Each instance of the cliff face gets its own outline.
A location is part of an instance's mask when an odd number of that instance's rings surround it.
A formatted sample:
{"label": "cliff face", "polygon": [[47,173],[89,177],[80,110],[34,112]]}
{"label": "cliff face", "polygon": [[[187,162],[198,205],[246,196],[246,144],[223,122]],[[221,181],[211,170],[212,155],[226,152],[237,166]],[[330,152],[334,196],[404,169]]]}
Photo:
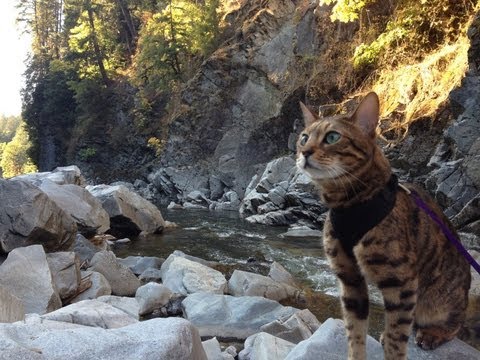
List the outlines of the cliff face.
{"label": "cliff face", "polygon": [[[249,183],[247,192],[259,182],[267,162],[284,155],[293,154],[295,133],[301,125],[298,101],[305,100],[308,86],[314,72],[322,75],[326,82],[324,94],[330,99],[341,98],[349,89],[338,89],[332,93],[332,82],[325,76],[330,66],[332,77],[341,72],[342,62],[335,68],[335,57],[346,49],[336,45],[348,43],[358,29],[351,25],[329,26],[328,9],[317,8],[308,1],[279,1],[258,2],[245,0],[237,2],[237,9],[228,15],[232,37],[203,64],[200,70],[183,90],[176,114],[170,122],[167,142],[161,158],[162,166],[149,175],[149,179],[159,191],[163,201],[185,201],[192,190],[200,190],[206,198],[214,200],[230,198],[232,189],[242,199]],[[452,91],[435,116],[411,124],[409,133],[402,141],[386,149],[393,166],[404,180],[424,183],[460,229],[480,234],[480,178],[479,107],[480,102],[478,56],[480,39],[478,17],[473,22],[468,32],[471,44],[469,55],[470,68],[460,87]],[[332,54],[328,64],[317,63],[328,51]],[[347,101],[347,107],[354,107],[355,100]]]}
{"label": "cliff face", "polygon": [[246,1],[239,3],[237,10],[229,14],[227,18],[235,30],[233,36],[203,64],[200,70],[182,92],[180,110],[170,124],[167,143],[162,158],[164,169],[160,169],[151,179],[157,183],[161,174],[163,186],[174,180],[172,173],[180,173],[189,178],[186,185],[176,184],[179,191],[187,191],[194,188],[203,188],[210,190],[210,183],[233,189],[242,197],[247,185],[260,166],[272,159],[288,151],[287,145],[293,122],[299,116],[298,101],[303,98],[305,83],[312,71],[312,59],[319,53],[321,41],[317,36],[315,15],[307,0],[298,2],[274,0],[266,2]]}

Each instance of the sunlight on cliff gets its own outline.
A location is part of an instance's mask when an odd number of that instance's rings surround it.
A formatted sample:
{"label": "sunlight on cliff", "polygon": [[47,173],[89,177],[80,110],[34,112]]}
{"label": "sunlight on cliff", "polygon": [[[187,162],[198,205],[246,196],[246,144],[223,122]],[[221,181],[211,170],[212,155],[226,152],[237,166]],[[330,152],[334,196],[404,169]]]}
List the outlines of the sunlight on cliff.
{"label": "sunlight on cliff", "polygon": [[455,43],[444,45],[425,57],[422,62],[411,65],[400,65],[394,69],[380,71],[378,79],[371,88],[378,93],[382,102],[382,117],[392,119],[386,131],[393,130],[401,134],[406,134],[411,123],[418,119],[433,116],[445,100],[449,97],[449,93],[460,84],[468,68],[468,50],[470,46],[470,42],[466,35],[461,35]]}

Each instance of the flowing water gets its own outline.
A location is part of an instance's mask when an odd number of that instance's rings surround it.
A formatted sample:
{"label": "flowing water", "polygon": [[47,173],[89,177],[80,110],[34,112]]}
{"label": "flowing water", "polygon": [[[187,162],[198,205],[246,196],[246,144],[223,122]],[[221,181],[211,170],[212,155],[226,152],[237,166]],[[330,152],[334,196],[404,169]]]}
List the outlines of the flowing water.
{"label": "flowing water", "polygon": [[[309,308],[321,322],[330,317],[342,318],[338,298],[338,290],[335,277],[328,267],[321,244],[321,239],[314,237],[281,237],[287,231],[287,227],[279,227],[251,224],[242,219],[237,212],[223,212],[203,210],[173,210],[161,209],[165,219],[176,223],[178,228],[167,230],[161,234],[135,240],[127,246],[116,247],[115,252],[120,257],[131,255],[167,257],[175,250],[180,250],[188,254],[204,259],[218,262],[228,268],[240,268],[257,272],[267,274],[269,263],[275,261],[281,264],[295,277],[306,293],[306,304],[288,304],[293,306]],[[381,296],[377,289],[371,287],[369,291],[371,302],[369,324],[369,334],[378,339],[384,325]],[[476,347],[480,348],[479,342],[466,340]],[[475,308],[480,309],[480,302]]]}
{"label": "flowing water", "polygon": [[[292,274],[307,293],[305,307],[309,308],[321,322],[330,317],[341,317],[336,280],[329,268],[323,252],[320,239],[316,237],[281,237],[287,231],[287,227],[276,227],[249,223],[242,219],[237,212],[231,211],[222,212],[203,210],[161,210],[165,219],[176,223],[178,228],[168,230],[161,234],[135,240],[127,246],[118,247],[114,250],[119,258],[131,255],[166,257],[175,250],[180,250],[190,255],[217,262],[233,268],[247,268],[255,265],[254,271],[267,274],[269,262],[276,261],[281,264]],[[374,292],[371,310],[370,333],[378,339],[383,323],[383,314],[378,304],[379,298],[378,292]],[[297,308],[299,304],[289,304]]]}

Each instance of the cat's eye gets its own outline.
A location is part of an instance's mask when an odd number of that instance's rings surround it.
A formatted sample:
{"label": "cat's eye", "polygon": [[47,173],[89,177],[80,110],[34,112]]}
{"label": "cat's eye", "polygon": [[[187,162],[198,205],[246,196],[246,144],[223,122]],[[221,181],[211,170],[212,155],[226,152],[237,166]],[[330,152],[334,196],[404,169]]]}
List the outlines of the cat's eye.
{"label": "cat's eye", "polygon": [[309,138],[307,134],[302,134],[300,140],[300,145],[303,146],[307,143],[308,139]]}
{"label": "cat's eye", "polygon": [[329,131],[325,136],[323,141],[328,144],[333,144],[337,142],[338,142],[341,137],[341,134],[335,131]]}

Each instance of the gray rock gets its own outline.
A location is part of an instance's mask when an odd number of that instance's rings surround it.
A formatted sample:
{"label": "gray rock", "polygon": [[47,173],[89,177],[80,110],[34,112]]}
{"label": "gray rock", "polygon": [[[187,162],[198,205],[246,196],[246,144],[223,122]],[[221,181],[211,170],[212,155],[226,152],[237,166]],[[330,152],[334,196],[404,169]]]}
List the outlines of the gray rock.
{"label": "gray rock", "polygon": [[41,316],[42,319],[50,320],[95,327],[99,327],[107,329],[119,328],[138,322],[137,318],[130,316],[125,312],[115,307],[104,302],[93,299],[94,300],[86,300],[75,303]]}
{"label": "gray rock", "polygon": [[142,283],[155,282],[161,282],[162,277],[162,273],[160,269],[151,268],[147,268],[143,273],[139,275],[139,279]]}
{"label": "gray rock", "polygon": [[118,262],[113,252],[109,251],[102,251],[95,254],[91,261],[91,270],[101,273],[107,280],[111,287],[112,294],[122,296],[133,296],[138,288],[141,284],[139,280],[130,269]]}
{"label": "gray rock", "polygon": [[[471,283],[470,292],[469,292],[471,296],[474,296],[479,298],[480,300],[480,274],[478,274],[472,267],[471,269],[472,281]],[[480,263],[480,252],[472,250],[473,251],[470,251],[471,256],[479,263]]]}
{"label": "gray rock", "polygon": [[217,337],[214,337],[210,339],[202,342],[202,345],[204,349],[207,356],[208,360],[235,360],[236,350],[235,351],[235,355],[233,355],[227,352],[222,353],[221,349],[220,344],[216,338]]}
{"label": "gray rock", "polygon": [[156,360],[160,359],[179,360],[207,360],[197,330],[186,320],[178,318],[156,319],[140,322],[117,329],[107,329],[91,327],[41,319],[37,317],[29,319],[25,322],[19,322],[12,324],[0,324],[0,345],[2,349],[0,359],[17,360],[44,359],[48,360],[61,359],[82,360],[112,359],[133,359]]}
{"label": "gray rock", "polygon": [[109,283],[105,277],[101,273],[94,271],[81,271],[82,278],[86,278],[91,281],[91,285],[89,288],[78,295],[69,302],[73,303],[78,302],[84,300],[95,299],[101,296],[107,295],[111,295],[112,291]]}
{"label": "gray rock", "polygon": [[103,302],[112,306],[122,311],[134,319],[139,320],[139,304],[135,298],[127,297],[123,297],[111,295],[105,295],[97,298],[98,301]]}
{"label": "gray rock", "polygon": [[196,293],[188,296],[182,302],[185,317],[193,323],[199,330],[201,336],[216,336],[219,338],[228,338],[245,339],[249,336],[260,331],[261,326],[272,321],[289,317],[298,310],[294,308],[281,306],[278,302],[261,297],[252,297],[248,296],[240,297],[236,297],[225,295],[219,295],[208,293]]}
{"label": "gray rock", "polygon": [[0,191],[2,198],[0,205],[0,245],[2,251],[8,252],[15,248],[38,243],[43,245],[47,251],[55,251],[69,248],[76,236],[77,227],[72,217],[65,212],[39,188],[23,180],[6,180],[0,179]]}
{"label": "gray rock", "polygon": [[279,186],[278,186],[268,191],[268,196],[271,202],[277,206],[278,208],[282,208],[283,207],[285,203],[285,199],[286,191],[283,187]]}
{"label": "gray rock", "polygon": [[8,323],[23,320],[25,317],[25,311],[24,306],[21,300],[17,297],[11,294],[8,290],[1,286],[0,287],[0,323]]}
{"label": "gray rock", "polygon": [[[346,358],[347,354],[347,341],[343,321],[330,318],[324,322],[310,338],[301,342],[293,348],[286,358],[286,360],[302,359],[303,360],[316,359],[337,360]],[[445,360],[456,359],[473,360],[479,358],[480,352],[459,340],[455,339],[441,346],[434,350],[427,351],[423,350],[414,344],[413,336],[409,340],[407,357],[410,359],[421,360]],[[379,342],[368,335],[367,342],[367,359],[383,359],[383,349]]]}
{"label": "gray rock", "polygon": [[85,261],[90,261],[94,255],[101,250],[93,244],[81,234],[77,234],[76,238],[73,244],[73,250],[78,257],[81,264]]}
{"label": "gray rock", "polygon": [[140,275],[146,270],[150,268],[156,269],[160,269],[161,266],[164,260],[160,258],[156,257],[142,256],[129,256],[125,258],[118,258],[117,261],[121,264],[127,267],[136,275]]}
{"label": "gray rock", "polygon": [[246,218],[249,223],[269,225],[273,225],[280,226],[288,225],[298,222],[299,218],[296,213],[292,212],[292,208],[286,210],[282,210],[272,211],[265,214],[257,215],[252,215]]}
{"label": "gray rock", "polygon": [[75,294],[80,284],[81,279],[80,266],[80,261],[74,252],[57,252],[53,253],[47,254],[47,259],[53,278],[55,286],[62,300],[69,298]]}
{"label": "gray rock", "polygon": [[0,267],[0,285],[12,295],[16,296],[23,304],[26,313],[32,313],[43,314],[60,308],[62,304],[60,297],[55,287],[45,253],[41,245],[33,245],[28,247],[15,249],[10,252],[6,260]]}
{"label": "gray rock", "polygon": [[191,261],[196,262],[203,265],[210,267],[214,267],[220,263],[214,261],[210,261],[184,253],[184,252],[179,250],[175,250],[172,254],[173,255],[187,259]]}
{"label": "gray rock", "polygon": [[49,172],[34,173],[22,175],[16,177],[13,179],[20,179],[25,180],[30,182],[41,181],[45,179],[49,180],[59,185],[63,185],[70,184],[81,186],[85,186],[86,182],[79,168],[74,165],[69,166],[55,168],[53,171]]}
{"label": "gray rock", "polygon": [[152,282],[149,283],[138,288],[136,292],[135,297],[139,305],[139,315],[142,316],[151,313],[155,310],[167,305],[169,301],[172,296],[172,292],[166,286]]}
{"label": "gray rock", "polygon": [[[261,332],[250,336],[246,340],[244,349],[239,354],[239,360],[272,360],[285,359],[288,354],[295,345],[295,344],[274,336],[265,332]],[[323,359],[322,357],[317,359]]]}
{"label": "gray rock", "polygon": [[207,209],[207,206],[199,204],[186,201],[186,202],[183,203],[183,207],[184,209],[203,210]]}
{"label": "gray rock", "polygon": [[183,206],[180,204],[178,204],[172,201],[172,203],[171,201],[167,207],[167,209],[172,210],[170,209],[176,210],[183,209]]}
{"label": "gray rock", "polygon": [[110,216],[110,221],[111,233],[118,238],[138,235],[142,231],[149,233],[158,233],[162,231],[165,225],[162,215],[157,207],[137,194],[129,190],[123,185],[116,186],[100,185],[95,186],[87,186],[87,190],[91,192],[101,203],[103,207]]}
{"label": "gray rock", "polygon": [[322,238],[322,231],[318,230],[310,229],[310,228],[306,226],[301,226],[303,227],[293,227],[289,228],[287,232],[280,234],[279,236],[284,238],[287,237],[294,237],[292,238],[299,237],[314,237],[320,239]]}
{"label": "gray rock", "polygon": [[[296,359],[309,360],[311,359],[338,360],[347,358],[347,341],[343,321],[330,318],[325,321],[310,338],[301,342],[292,349],[285,359],[292,360]],[[383,349],[379,342],[368,335],[367,342],[367,359],[383,359]]]}
{"label": "gray rock", "polygon": [[295,287],[297,286],[296,282],[293,276],[279,263],[274,261],[270,266],[270,269],[268,275],[270,278],[277,282],[286,284]]}
{"label": "gray rock", "polygon": [[270,278],[259,274],[247,272],[239,270],[235,270],[228,282],[228,288],[231,295],[238,296],[262,296],[269,299],[278,301],[293,297],[294,297],[299,293],[299,289],[283,283],[280,283]]}
{"label": "gray rock", "polygon": [[223,274],[218,271],[201,264],[182,257],[171,254],[163,264],[161,268],[163,283],[174,292],[185,295],[192,293],[203,291],[219,294],[223,294],[226,289],[227,282]]}
{"label": "gray rock", "polygon": [[307,309],[305,309],[294,314],[288,319],[284,321],[280,320],[276,320],[261,327],[261,331],[265,332],[294,344],[297,344],[301,341],[308,339],[319,328],[321,324],[315,316]]}
{"label": "gray rock", "polygon": [[80,233],[86,236],[91,236],[97,234],[104,234],[110,227],[110,221],[108,213],[104,210],[101,203],[89,192],[84,188],[77,185],[68,184],[64,185],[59,185],[47,179],[36,185],[50,197],[57,205],[74,219]]}

